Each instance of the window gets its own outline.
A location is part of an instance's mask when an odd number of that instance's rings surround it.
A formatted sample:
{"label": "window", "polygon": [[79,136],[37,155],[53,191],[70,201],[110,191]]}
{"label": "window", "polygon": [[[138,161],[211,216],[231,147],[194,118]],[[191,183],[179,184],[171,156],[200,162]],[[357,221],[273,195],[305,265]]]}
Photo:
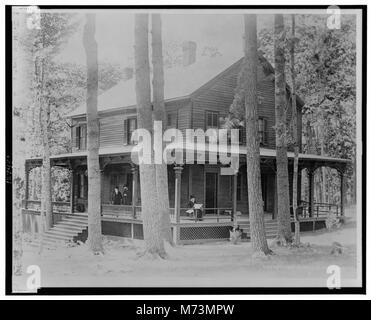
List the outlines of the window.
{"label": "window", "polygon": [[78,198],[82,199],[86,199],[87,197],[87,175],[84,174],[86,173],[79,173],[78,175],[77,173],[78,186],[78,190],[77,195],[78,193]]}
{"label": "window", "polygon": [[260,144],[264,144],[263,145],[267,143],[267,123],[266,119],[262,118],[259,118],[258,121],[258,133]]}
{"label": "window", "polygon": [[[205,130],[207,131],[209,129],[218,129],[219,125],[219,121],[218,114],[217,112],[211,112],[207,111],[205,116],[206,116]],[[205,142],[209,143],[212,141],[216,142],[218,139],[218,131],[217,133],[216,130],[210,136],[206,136]]]}
{"label": "window", "polygon": [[216,128],[216,130],[219,126],[219,124],[218,113],[216,112],[208,112],[210,111],[206,112],[206,130],[210,128]]}
{"label": "window", "polygon": [[75,147],[80,150],[85,150],[86,148],[86,144],[87,128],[86,124],[80,124],[75,127]]}
{"label": "window", "polygon": [[239,129],[239,143],[240,145],[243,144],[245,139],[244,138],[244,132],[245,134],[244,129],[244,128],[245,127],[241,126],[237,129]]}
{"label": "window", "polygon": [[127,130],[128,143],[131,144],[131,138],[133,134],[133,133],[137,128],[137,119],[135,118],[132,118],[128,119],[128,125]]}
{"label": "window", "polygon": [[177,128],[177,113],[173,112],[169,113],[167,113],[167,121],[166,126],[168,129],[173,128]]}

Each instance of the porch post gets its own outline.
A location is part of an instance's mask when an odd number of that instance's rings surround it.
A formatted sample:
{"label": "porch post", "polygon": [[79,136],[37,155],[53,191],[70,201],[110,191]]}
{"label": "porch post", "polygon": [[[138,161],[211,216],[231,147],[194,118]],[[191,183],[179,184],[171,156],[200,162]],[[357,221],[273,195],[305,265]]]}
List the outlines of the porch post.
{"label": "porch post", "polygon": [[136,209],[137,199],[138,173],[138,169],[136,165],[134,164],[132,164],[131,168],[133,180],[132,181],[132,216],[134,220],[136,217]]}
{"label": "porch post", "polygon": [[277,176],[275,173],[274,178],[274,206],[272,214],[272,220],[276,219],[278,214],[278,203],[277,186]]}
{"label": "porch post", "polygon": [[314,172],[313,168],[308,168],[308,172],[309,190],[309,217],[313,217],[314,203]]}
{"label": "porch post", "polygon": [[174,207],[175,211],[175,219],[176,223],[179,223],[180,221],[180,210],[181,190],[181,173],[183,169],[183,167],[179,165],[177,165],[174,167],[175,175],[175,203]]}
{"label": "porch post", "polygon": [[29,192],[29,167],[26,161],[25,166],[25,208],[26,210],[28,206]]}
{"label": "porch post", "polygon": [[99,175],[100,193],[100,215],[102,220],[103,212],[103,188],[104,174],[105,166],[107,165],[104,158],[99,158]]}
{"label": "porch post", "polygon": [[342,171],[340,171],[340,196],[341,216],[345,215],[344,214],[345,195],[345,185],[344,172]]}
{"label": "porch post", "polygon": [[177,245],[178,244],[180,239],[179,238],[180,229],[179,224],[180,224],[180,220],[181,190],[181,175],[183,168],[181,165],[175,165],[174,169],[175,173],[175,195],[174,208],[175,220],[176,224],[174,228],[175,233],[174,236],[174,241]]}
{"label": "porch post", "polygon": [[74,170],[72,167],[70,170],[71,177],[70,182],[70,213],[73,214],[74,210],[74,196],[75,191],[74,184]]}
{"label": "porch post", "polygon": [[298,167],[298,179],[297,184],[298,182],[297,189],[297,206],[300,206],[301,202],[301,198],[302,194],[301,190],[302,178],[302,174],[301,169],[302,168]]}
{"label": "porch post", "polygon": [[237,186],[238,172],[233,175],[233,181],[232,206],[232,221],[236,222],[237,221],[236,217],[237,207]]}

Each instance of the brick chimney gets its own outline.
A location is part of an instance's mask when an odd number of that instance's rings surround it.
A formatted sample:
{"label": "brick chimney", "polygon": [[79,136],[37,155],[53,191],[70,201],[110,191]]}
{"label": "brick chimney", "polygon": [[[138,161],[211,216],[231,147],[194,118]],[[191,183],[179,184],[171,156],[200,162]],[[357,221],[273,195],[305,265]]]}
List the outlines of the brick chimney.
{"label": "brick chimney", "polygon": [[183,66],[188,66],[192,64],[196,61],[196,52],[197,46],[196,42],[190,41],[186,41],[182,43],[183,55]]}

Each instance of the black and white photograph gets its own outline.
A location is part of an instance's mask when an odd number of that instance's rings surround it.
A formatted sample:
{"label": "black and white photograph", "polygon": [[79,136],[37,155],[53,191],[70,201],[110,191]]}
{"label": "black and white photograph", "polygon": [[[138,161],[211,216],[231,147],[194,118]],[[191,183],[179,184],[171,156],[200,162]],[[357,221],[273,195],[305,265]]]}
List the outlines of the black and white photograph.
{"label": "black and white photograph", "polygon": [[366,53],[366,6],[246,7],[182,7],[40,6],[32,4],[7,6],[7,76],[6,129],[7,246],[10,268],[8,294],[37,294],[48,289],[110,289],[119,288],[128,294],[134,289],[143,294],[163,289],[215,293],[242,293],[268,289],[319,290],[323,293],[365,292],[365,169]]}

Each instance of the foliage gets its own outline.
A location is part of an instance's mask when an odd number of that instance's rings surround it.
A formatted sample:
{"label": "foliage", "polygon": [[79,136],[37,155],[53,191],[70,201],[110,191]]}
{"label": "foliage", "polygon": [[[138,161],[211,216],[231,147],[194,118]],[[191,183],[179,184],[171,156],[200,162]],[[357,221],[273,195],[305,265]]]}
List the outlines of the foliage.
{"label": "foliage", "polygon": [[[331,30],[326,27],[326,17],[314,15],[297,15],[295,54],[296,63],[295,70],[297,75],[296,82],[297,94],[305,100],[303,124],[308,119],[312,127],[321,126],[320,130],[328,131],[321,137],[316,137],[315,148],[320,153],[320,140],[324,139],[325,153],[335,157],[354,158],[355,146],[355,100],[356,90],[355,67],[356,59],[355,36],[355,19],[351,16],[342,16],[341,30]],[[273,34],[271,29],[262,29],[259,34],[259,45],[265,56],[273,65]],[[286,49],[286,58],[289,62],[289,51]],[[286,22],[285,27],[289,30],[290,23]],[[287,38],[287,49],[289,42],[293,39]],[[304,144],[304,151],[309,147]],[[287,80],[290,86],[290,76]],[[305,138],[308,132],[303,132]]]}
{"label": "foliage", "polygon": [[[341,29],[328,29],[326,23],[326,16],[318,15],[296,15],[296,39],[286,38],[288,49],[290,41],[295,41],[295,66],[297,95],[304,99],[305,104],[303,108],[303,152],[313,153],[354,160],[356,147],[356,56],[356,33],[355,16],[349,15],[341,15]],[[259,32],[259,49],[264,52],[266,58],[273,64],[273,30],[265,28]],[[332,183],[339,184],[338,179],[334,179],[332,174],[327,177]],[[290,35],[290,22],[285,22],[286,33]],[[353,168],[348,166],[348,177],[352,174]],[[285,50],[286,60],[289,61],[289,50]],[[291,79],[287,76],[287,82],[291,86]],[[348,179],[348,186],[352,182]]]}

